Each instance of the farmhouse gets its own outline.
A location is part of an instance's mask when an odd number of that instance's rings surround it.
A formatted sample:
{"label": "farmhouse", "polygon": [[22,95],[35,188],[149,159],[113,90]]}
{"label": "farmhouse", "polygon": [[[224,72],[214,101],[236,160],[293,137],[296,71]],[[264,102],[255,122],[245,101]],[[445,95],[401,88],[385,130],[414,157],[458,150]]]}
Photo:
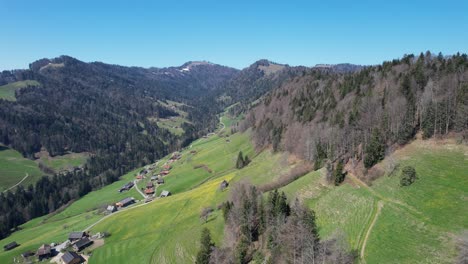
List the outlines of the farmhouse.
{"label": "farmhouse", "polygon": [[52,251],[51,246],[47,244],[43,244],[38,250],[36,254],[38,257],[40,262],[41,261],[44,259],[50,258],[52,254]]}
{"label": "farmhouse", "polygon": [[28,258],[35,255],[34,252],[30,251],[25,251],[27,252],[24,252],[20,255],[24,258]]}
{"label": "farmhouse", "polygon": [[64,253],[61,258],[63,263],[64,264],[76,264],[83,263],[85,260],[80,255],[75,252],[71,251],[68,251]]}
{"label": "farmhouse", "polygon": [[68,238],[70,242],[76,241],[81,239],[86,236],[85,232],[73,232],[69,234],[69,238]]}
{"label": "farmhouse", "polygon": [[107,205],[106,211],[110,213],[116,212],[117,210],[117,206],[113,205],[109,205],[108,207]]}
{"label": "farmhouse", "polygon": [[15,248],[19,246],[14,240],[13,242],[12,242],[8,244],[3,247],[5,251],[8,251]]}
{"label": "farmhouse", "polygon": [[157,176],[153,176],[149,179],[152,181],[154,181],[158,179],[158,177]]}
{"label": "farmhouse", "polygon": [[134,183],[132,182],[130,182],[126,184],[118,191],[120,192],[127,191],[131,189],[134,185]]}
{"label": "farmhouse", "polygon": [[155,191],[154,188],[147,188],[146,190],[145,188],[145,192],[144,190],[145,194],[149,195],[150,194],[154,194]]}
{"label": "farmhouse", "polygon": [[153,188],[154,186],[153,182],[149,181],[151,182],[149,182],[146,184],[146,188]]}
{"label": "farmhouse", "polygon": [[163,168],[164,170],[168,170],[172,169],[172,166],[168,164],[164,165]]}
{"label": "farmhouse", "polygon": [[73,247],[76,251],[80,251],[94,243],[86,237],[84,237],[73,245]]}
{"label": "farmhouse", "polygon": [[126,198],[115,204],[119,207],[125,207],[134,203],[135,203],[135,199],[133,197],[130,197]]}
{"label": "farmhouse", "polygon": [[164,179],[163,178],[159,178],[157,181],[157,184],[164,184]]}
{"label": "farmhouse", "polygon": [[160,195],[160,197],[167,197],[171,195],[171,193],[169,191],[163,190]]}
{"label": "farmhouse", "polygon": [[170,172],[171,171],[165,170],[164,170],[159,173],[162,175],[168,175]]}

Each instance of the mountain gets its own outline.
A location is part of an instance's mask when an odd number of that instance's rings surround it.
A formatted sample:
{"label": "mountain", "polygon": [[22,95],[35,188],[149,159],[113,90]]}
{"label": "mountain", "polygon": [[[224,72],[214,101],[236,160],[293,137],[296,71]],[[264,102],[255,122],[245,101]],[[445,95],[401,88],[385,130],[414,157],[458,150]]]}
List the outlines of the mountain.
{"label": "mountain", "polygon": [[302,66],[293,67],[286,65],[275,63],[264,59],[256,62],[237,73],[223,84],[223,88],[214,95],[220,103],[221,101],[223,108],[233,104],[237,104],[230,109],[234,115],[244,112],[258,99],[270,91],[289,81],[294,77],[302,74],[309,69]]}

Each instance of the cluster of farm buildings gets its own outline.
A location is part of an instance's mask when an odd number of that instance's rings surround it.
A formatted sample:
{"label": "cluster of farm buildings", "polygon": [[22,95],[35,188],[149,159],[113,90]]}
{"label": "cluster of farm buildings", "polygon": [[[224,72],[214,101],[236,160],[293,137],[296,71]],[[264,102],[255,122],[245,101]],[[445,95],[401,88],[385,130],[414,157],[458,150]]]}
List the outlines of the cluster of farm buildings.
{"label": "cluster of farm buildings", "polygon": [[[103,243],[103,239],[104,235],[100,233],[90,236],[90,234],[86,232],[71,232],[67,240],[61,243],[42,244],[36,251],[26,251],[21,254],[21,259],[14,258],[14,262],[21,263],[32,263],[36,261],[45,261],[50,259],[50,262],[54,262],[58,264],[74,264],[87,263],[89,256],[84,253],[85,249],[92,246],[96,241],[98,245]],[[16,242],[12,242],[4,246],[4,250],[10,250],[19,246]]]}
{"label": "cluster of farm buildings", "polygon": [[[74,264],[87,263],[89,256],[83,253],[85,249],[91,246],[97,241],[100,242],[96,244],[103,244],[103,234],[99,233],[93,236],[86,232],[71,232],[67,240],[59,244],[55,243],[41,245],[36,251],[27,251],[22,253],[20,258],[15,256],[14,263],[33,263],[37,261],[43,261],[51,259],[51,261],[60,264]],[[165,182],[163,177],[169,175],[172,168],[171,164],[180,159],[182,155],[176,151],[171,157],[162,167],[159,173],[155,173],[156,168],[156,164],[147,166],[137,174],[135,182],[129,182],[121,187],[118,191],[121,192],[129,191],[136,186],[136,181],[140,181],[150,177],[145,186],[144,192],[146,196],[145,202],[152,201],[156,192],[156,186],[160,186]],[[137,202],[134,197],[127,197],[113,204],[107,206],[105,212],[109,214],[124,208]],[[5,251],[11,250],[21,245],[15,241],[3,246]],[[168,190],[162,190],[159,196],[161,198],[172,195]]]}

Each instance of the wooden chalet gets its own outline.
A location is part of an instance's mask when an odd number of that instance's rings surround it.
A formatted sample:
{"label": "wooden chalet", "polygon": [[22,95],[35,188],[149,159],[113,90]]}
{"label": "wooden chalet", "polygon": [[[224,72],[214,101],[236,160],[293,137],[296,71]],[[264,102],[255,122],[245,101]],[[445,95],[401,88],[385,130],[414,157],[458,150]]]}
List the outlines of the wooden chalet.
{"label": "wooden chalet", "polygon": [[163,166],[163,169],[166,170],[171,170],[172,168],[172,166],[168,164],[167,164]]}
{"label": "wooden chalet", "polygon": [[162,177],[160,178],[157,179],[157,184],[164,184],[164,180]]}
{"label": "wooden chalet", "polygon": [[51,246],[47,244],[43,244],[38,250],[36,254],[39,259],[39,261],[43,261],[41,260],[49,258],[52,256],[52,250]]}
{"label": "wooden chalet", "polygon": [[123,186],[119,191],[120,192],[127,191],[131,189],[134,185],[134,184],[133,182],[129,182]]}
{"label": "wooden chalet", "polygon": [[109,213],[113,213],[117,211],[117,209],[118,211],[117,206],[113,205],[109,205],[108,207],[107,205],[106,211]]}
{"label": "wooden chalet", "polygon": [[145,189],[144,193],[148,195],[150,194],[154,194],[155,193],[155,189],[153,188],[148,188],[146,189]]}
{"label": "wooden chalet", "polygon": [[3,246],[5,247],[3,247],[5,251],[8,251],[13,249],[19,246],[19,244],[18,244],[14,241],[6,245]]}
{"label": "wooden chalet", "polygon": [[27,258],[34,256],[36,254],[32,251],[26,251],[25,253],[24,251],[21,255],[22,257],[26,259]]}
{"label": "wooden chalet", "polygon": [[85,232],[74,232],[70,233],[68,238],[70,242],[77,241],[81,239],[86,236]]}
{"label": "wooden chalet", "polygon": [[79,264],[84,262],[85,260],[83,257],[75,252],[71,251],[68,251],[64,253],[61,258],[63,263],[66,264]]}
{"label": "wooden chalet", "polygon": [[153,182],[149,181],[148,183],[147,181],[146,188],[153,188],[154,186]]}
{"label": "wooden chalet", "polygon": [[134,203],[135,203],[135,199],[133,197],[130,197],[126,198],[122,200],[115,204],[119,207],[125,207]]}
{"label": "wooden chalet", "polygon": [[164,170],[159,173],[164,176],[165,175],[167,175],[171,172],[167,170]]}
{"label": "wooden chalet", "polygon": [[73,246],[73,247],[76,251],[80,251],[84,249],[94,243],[90,240],[86,237],[85,237],[75,243]]}

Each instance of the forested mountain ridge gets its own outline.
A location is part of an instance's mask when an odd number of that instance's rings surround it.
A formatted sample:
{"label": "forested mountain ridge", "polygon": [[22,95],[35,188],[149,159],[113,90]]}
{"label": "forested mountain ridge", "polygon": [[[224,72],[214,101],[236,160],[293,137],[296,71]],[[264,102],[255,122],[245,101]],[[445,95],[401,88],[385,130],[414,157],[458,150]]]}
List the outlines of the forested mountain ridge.
{"label": "forested mountain ridge", "polygon": [[365,167],[369,168],[383,158],[386,151],[394,144],[404,144],[413,138],[417,132],[421,131],[424,138],[447,133],[452,131],[463,132],[466,141],[468,125],[468,60],[466,54],[445,57],[440,54],[436,56],[428,52],[419,56],[405,55],[402,59],[385,62],[381,65],[366,67],[352,73],[343,73],[320,69],[314,69],[285,83],[265,96],[261,103],[248,113],[244,122],[240,125],[240,129],[253,128],[253,138],[257,148],[272,145],[274,150],[282,150],[292,152],[307,160],[315,161],[317,167],[323,166],[322,161],[328,159],[334,161],[352,158],[364,162]]}

